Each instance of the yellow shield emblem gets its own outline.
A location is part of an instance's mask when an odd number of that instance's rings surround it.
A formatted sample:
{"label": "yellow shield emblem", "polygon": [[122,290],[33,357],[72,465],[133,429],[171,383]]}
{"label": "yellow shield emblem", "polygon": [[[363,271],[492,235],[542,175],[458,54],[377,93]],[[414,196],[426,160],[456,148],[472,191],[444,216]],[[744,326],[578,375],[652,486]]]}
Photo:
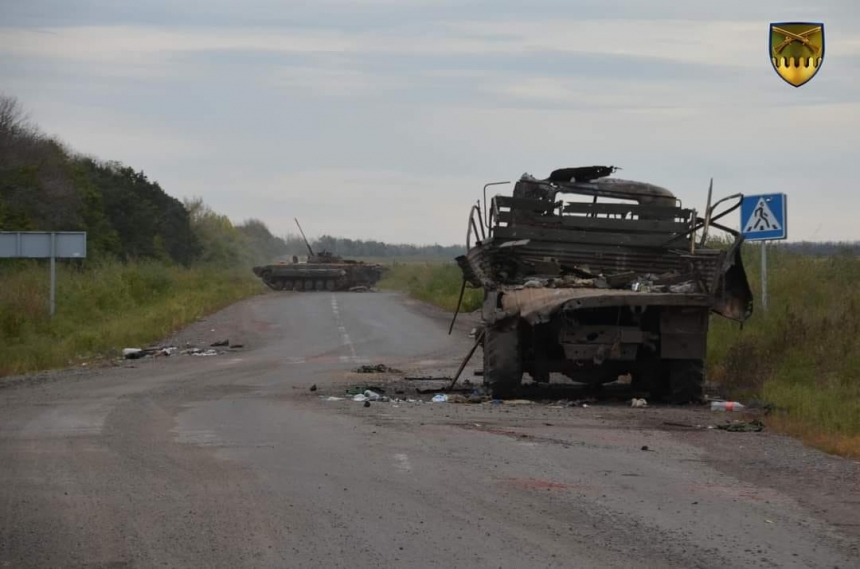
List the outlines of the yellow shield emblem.
{"label": "yellow shield emblem", "polygon": [[770,37],[769,44],[771,61],[774,69],[781,78],[794,87],[798,87],[808,82],[817,74],[823,61],[825,48],[823,23],[810,23],[789,22],[785,23],[771,23],[769,32]]}

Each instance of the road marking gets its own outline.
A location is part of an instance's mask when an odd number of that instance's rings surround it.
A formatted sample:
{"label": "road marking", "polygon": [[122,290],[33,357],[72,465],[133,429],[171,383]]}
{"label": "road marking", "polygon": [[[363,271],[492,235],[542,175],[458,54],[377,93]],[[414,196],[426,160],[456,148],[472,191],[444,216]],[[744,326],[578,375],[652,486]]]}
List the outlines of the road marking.
{"label": "road marking", "polygon": [[332,294],[331,301],[332,309],[337,327],[341,337],[342,345],[346,346],[349,348],[352,358],[357,358],[357,354],[355,348],[343,323],[340,316],[338,305],[336,297]]}
{"label": "road marking", "polygon": [[410,472],[412,469],[408,456],[404,453],[401,453],[393,455],[395,462],[395,468],[403,472]]}
{"label": "road marking", "polygon": [[336,326],[341,339],[341,345],[349,347],[350,355],[334,356],[287,357],[283,360],[287,364],[296,365],[318,363],[331,363],[335,362],[365,365],[370,363],[369,358],[359,357],[349,335],[349,334],[341,319],[338,304],[336,297],[333,294],[330,302],[335,321]]}

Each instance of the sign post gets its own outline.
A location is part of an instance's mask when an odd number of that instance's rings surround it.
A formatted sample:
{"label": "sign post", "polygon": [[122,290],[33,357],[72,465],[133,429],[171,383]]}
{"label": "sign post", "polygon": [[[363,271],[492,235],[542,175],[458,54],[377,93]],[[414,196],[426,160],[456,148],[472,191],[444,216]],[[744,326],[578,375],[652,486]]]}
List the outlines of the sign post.
{"label": "sign post", "polygon": [[781,193],[745,196],[741,205],[741,228],[746,241],[761,241],[761,254],[762,270],[761,274],[762,294],[762,307],[767,311],[767,240],[783,240],[787,238],[787,196]]}
{"label": "sign post", "polygon": [[50,304],[49,309],[50,317],[54,316],[56,304],[56,258],[86,258],[87,238],[86,232],[0,232],[0,258],[50,258]]}

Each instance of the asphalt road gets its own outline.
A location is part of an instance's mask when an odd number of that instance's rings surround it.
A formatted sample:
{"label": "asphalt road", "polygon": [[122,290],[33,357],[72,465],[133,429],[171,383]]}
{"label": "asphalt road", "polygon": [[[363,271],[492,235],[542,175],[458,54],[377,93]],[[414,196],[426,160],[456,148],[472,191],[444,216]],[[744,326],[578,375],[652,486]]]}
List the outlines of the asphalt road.
{"label": "asphalt road", "polygon": [[705,460],[702,448],[666,432],[627,425],[620,410],[415,403],[374,403],[368,408],[351,401],[325,401],[322,397],[363,379],[350,371],[359,364],[378,363],[429,373],[451,369],[470,347],[463,329],[448,337],[446,322],[393,294],[285,293],[267,295],[235,306],[180,335],[180,339],[212,340],[227,334],[244,342],[245,349],[214,357],[177,356],[83,373],[63,374],[0,390],[0,567],[352,567],[658,567],[842,567],[860,567],[856,538],[829,524],[790,493],[734,477]]}

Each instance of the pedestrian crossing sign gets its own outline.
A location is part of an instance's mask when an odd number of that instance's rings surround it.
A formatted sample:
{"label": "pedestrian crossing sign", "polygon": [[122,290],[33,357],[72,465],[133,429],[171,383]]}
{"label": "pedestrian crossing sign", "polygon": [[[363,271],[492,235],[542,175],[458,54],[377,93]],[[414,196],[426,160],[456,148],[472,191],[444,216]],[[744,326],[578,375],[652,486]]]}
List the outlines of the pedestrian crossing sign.
{"label": "pedestrian crossing sign", "polygon": [[764,240],[782,240],[787,238],[787,200],[785,194],[766,194],[764,195],[744,196],[741,206],[741,229],[745,239],[749,241]]}

